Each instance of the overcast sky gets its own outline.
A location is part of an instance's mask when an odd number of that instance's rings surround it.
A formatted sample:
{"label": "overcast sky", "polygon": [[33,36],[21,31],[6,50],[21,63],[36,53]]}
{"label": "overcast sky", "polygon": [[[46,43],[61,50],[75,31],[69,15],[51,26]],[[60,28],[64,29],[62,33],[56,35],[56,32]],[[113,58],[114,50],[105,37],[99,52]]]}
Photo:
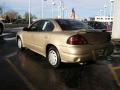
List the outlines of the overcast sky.
{"label": "overcast sky", "polygon": [[[95,15],[99,14],[100,9],[103,9],[104,11],[104,7],[105,3],[107,5],[106,12],[107,10],[106,14],[109,14],[110,2],[110,0],[61,0],[64,2],[65,6],[67,9],[66,13],[65,14],[67,17],[67,11],[70,12],[72,8],[74,8],[77,15],[77,16],[82,17],[86,17],[97,16]],[[15,10],[22,15],[26,12],[28,11],[28,1],[30,0],[0,0],[0,5],[4,7],[5,9],[5,11],[11,10]],[[33,14],[39,17],[41,16],[41,1],[43,0],[31,0],[31,10],[32,14]],[[48,1],[44,1],[44,17],[51,17],[51,0],[46,0]],[[57,8],[59,4],[59,0],[55,0],[56,5],[54,7],[54,16],[57,16],[57,13],[58,9]],[[102,13],[103,15],[103,12]]]}

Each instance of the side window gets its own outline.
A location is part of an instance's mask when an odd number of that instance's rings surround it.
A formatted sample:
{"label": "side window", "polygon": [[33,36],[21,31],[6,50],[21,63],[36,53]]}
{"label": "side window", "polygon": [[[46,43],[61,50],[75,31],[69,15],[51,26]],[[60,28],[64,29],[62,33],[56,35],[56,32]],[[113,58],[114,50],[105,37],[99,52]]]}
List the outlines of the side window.
{"label": "side window", "polygon": [[30,27],[30,31],[42,31],[42,27],[43,27],[45,21],[43,20],[36,22]]}
{"label": "side window", "polygon": [[33,26],[30,26],[30,31],[35,31],[37,28],[37,22],[35,23],[31,25]]}
{"label": "side window", "polygon": [[43,26],[42,29],[44,31],[53,31],[54,27],[53,23],[49,21],[45,21]]}

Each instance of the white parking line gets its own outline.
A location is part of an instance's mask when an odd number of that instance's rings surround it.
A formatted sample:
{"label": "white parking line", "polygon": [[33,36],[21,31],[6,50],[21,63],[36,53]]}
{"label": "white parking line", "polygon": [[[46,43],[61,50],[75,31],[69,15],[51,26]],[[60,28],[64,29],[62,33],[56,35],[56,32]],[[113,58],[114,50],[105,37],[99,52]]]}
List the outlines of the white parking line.
{"label": "white parking line", "polygon": [[119,53],[117,56],[117,54],[115,55],[110,55],[113,57],[120,57]]}
{"label": "white parking line", "polygon": [[4,34],[0,35],[1,36],[9,35],[13,33],[2,33]]}
{"label": "white parking line", "polygon": [[118,85],[119,87],[120,85],[119,76],[116,71],[119,70],[120,70],[120,66],[114,66],[113,68],[112,64],[108,64],[109,69],[110,69],[112,74]]}
{"label": "white parking line", "polygon": [[12,28],[15,29],[21,30],[25,27],[18,27],[16,28]]}
{"label": "white parking line", "polygon": [[15,52],[14,52],[5,56],[5,58],[7,58],[17,55],[17,51]]}
{"label": "white parking line", "polygon": [[16,40],[16,37],[11,37],[13,38],[4,38],[4,40],[8,41],[12,40]]}
{"label": "white parking line", "polygon": [[30,83],[29,81],[20,71],[11,61],[10,59],[6,59],[7,62],[11,67],[18,75],[24,82],[28,87],[30,90],[38,90],[32,85],[31,81]]}

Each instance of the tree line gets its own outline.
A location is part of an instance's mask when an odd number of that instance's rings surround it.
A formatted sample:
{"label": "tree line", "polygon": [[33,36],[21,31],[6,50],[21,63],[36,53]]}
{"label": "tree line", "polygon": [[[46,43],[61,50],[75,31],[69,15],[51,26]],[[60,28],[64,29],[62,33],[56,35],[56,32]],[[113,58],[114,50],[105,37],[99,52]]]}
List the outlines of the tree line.
{"label": "tree line", "polygon": [[[10,10],[3,13],[3,10],[1,6],[0,8],[0,15],[4,20],[5,22],[9,23],[16,22],[18,20],[22,20],[22,21],[27,23],[29,20],[29,13],[27,12],[25,12],[23,16],[18,13],[18,12],[14,10]],[[31,18],[30,18],[32,22],[33,19],[37,19],[38,18],[34,15],[30,14]]]}

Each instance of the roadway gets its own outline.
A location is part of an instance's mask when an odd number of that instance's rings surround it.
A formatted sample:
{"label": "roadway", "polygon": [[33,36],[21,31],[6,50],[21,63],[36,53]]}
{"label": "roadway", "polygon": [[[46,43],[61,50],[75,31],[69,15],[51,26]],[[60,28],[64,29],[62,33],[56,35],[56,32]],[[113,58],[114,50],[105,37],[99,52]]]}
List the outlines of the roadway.
{"label": "roadway", "polygon": [[21,28],[15,28],[13,29],[7,28],[1,36],[0,34],[0,90],[120,90],[119,84],[120,82],[120,62],[119,57],[120,59],[120,54],[119,45],[115,48],[114,52],[110,58],[108,59],[101,60],[101,59],[95,62],[90,62],[86,64],[82,65],[76,64],[62,64],[61,68],[56,69],[51,67],[48,63],[46,59],[40,55],[27,49],[23,51],[21,51],[18,49],[15,36],[17,32],[21,30]]}

